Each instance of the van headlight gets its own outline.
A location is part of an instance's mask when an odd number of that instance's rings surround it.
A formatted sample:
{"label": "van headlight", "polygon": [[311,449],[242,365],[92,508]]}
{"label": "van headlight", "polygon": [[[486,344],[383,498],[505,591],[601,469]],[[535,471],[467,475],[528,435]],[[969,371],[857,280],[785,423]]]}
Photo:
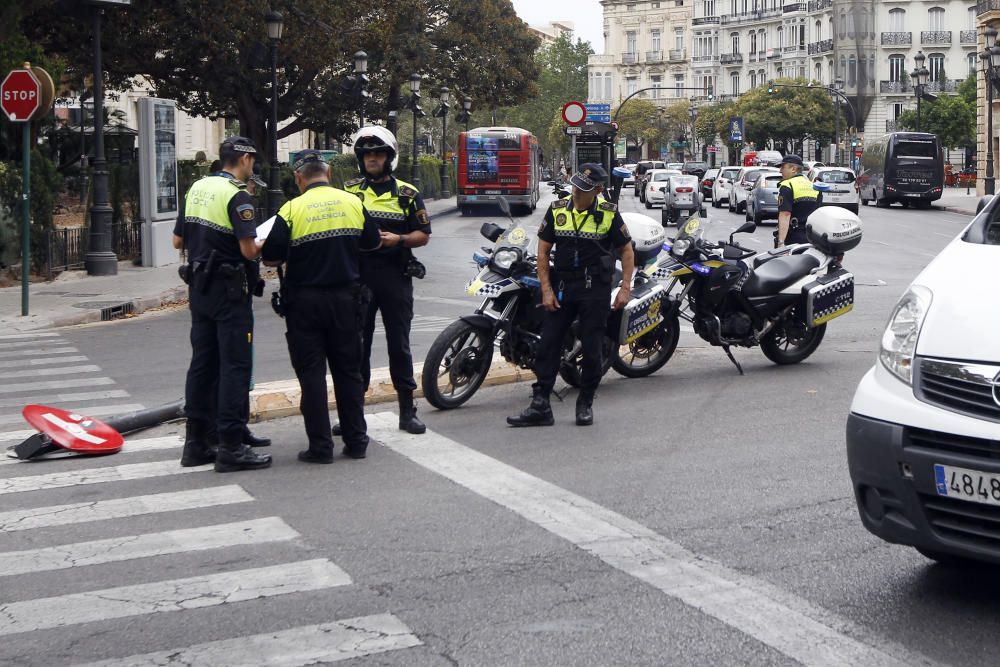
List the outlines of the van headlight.
{"label": "van headlight", "polygon": [[912,370],[917,342],[921,328],[932,301],[932,293],[928,288],[914,284],[901,298],[894,308],[882,337],[879,356],[881,363],[893,374],[908,385],[912,385]]}

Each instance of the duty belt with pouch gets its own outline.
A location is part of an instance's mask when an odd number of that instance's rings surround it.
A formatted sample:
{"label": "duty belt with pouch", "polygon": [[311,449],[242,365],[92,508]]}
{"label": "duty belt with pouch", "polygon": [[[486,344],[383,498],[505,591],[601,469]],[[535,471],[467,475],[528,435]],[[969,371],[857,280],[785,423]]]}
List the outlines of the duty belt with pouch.
{"label": "duty belt with pouch", "polygon": [[237,302],[245,300],[250,296],[245,265],[241,264],[223,264],[219,265],[217,272],[225,287],[226,296],[229,301]]}

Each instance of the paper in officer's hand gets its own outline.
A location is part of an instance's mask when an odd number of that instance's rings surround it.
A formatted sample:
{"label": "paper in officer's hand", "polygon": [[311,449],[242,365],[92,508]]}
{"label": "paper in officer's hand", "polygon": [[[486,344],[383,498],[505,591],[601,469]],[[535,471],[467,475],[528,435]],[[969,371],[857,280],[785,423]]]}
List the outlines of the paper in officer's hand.
{"label": "paper in officer's hand", "polygon": [[272,216],[256,228],[257,234],[256,243],[259,247],[263,246],[276,220],[276,216]]}

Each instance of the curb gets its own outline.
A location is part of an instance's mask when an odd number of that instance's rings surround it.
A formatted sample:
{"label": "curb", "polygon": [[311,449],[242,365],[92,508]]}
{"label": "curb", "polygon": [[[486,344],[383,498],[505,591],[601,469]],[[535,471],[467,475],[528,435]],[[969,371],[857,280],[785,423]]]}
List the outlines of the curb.
{"label": "curb", "polygon": [[[164,291],[151,297],[136,298],[121,301],[125,304],[132,304],[132,313],[137,315],[153,308],[185,300],[187,296],[187,286],[179,286]],[[102,321],[101,310],[90,310],[79,314],[60,317],[53,319],[51,325],[55,328]]]}
{"label": "curb", "polygon": [[[265,383],[258,383],[250,394],[250,422],[253,423],[301,414],[299,406],[301,398],[301,391],[297,380],[284,380]],[[481,386],[487,387],[534,380],[534,374],[504,361],[497,361],[492,364],[491,368]],[[370,387],[365,397],[365,405],[392,402],[397,401],[397,394],[390,379],[388,368],[373,369]],[[327,379],[328,393],[328,405],[331,410],[337,408],[329,375]],[[414,368],[414,377],[420,379],[423,363],[415,363]],[[423,391],[418,387],[414,394],[416,398],[423,396]]]}
{"label": "curb", "polygon": [[974,210],[970,210],[962,209],[956,207],[944,206],[942,209],[949,212],[971,216],[975,216],[976,214]]}

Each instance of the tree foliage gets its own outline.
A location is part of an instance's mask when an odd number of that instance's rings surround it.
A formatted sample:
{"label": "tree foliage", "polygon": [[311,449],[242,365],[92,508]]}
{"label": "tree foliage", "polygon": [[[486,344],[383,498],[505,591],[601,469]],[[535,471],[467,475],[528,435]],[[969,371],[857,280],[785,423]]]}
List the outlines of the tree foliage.
{"label": "tree foliage", "polygon": [[[788,149],[801,150],[802,141],[806,139],[828,141],[834,137],[834,105],[828,92],[819,84],[802,78],[790,79],[775,79],[775,92],[768,94],[766,86],[757,87],[742,95],[736,103],[733,114],[744,117],[744,140],[754,144],[759,148],[771,145]],[[840,129],[846,129],[846,124],[842,123]],[[797,86],[816,86],[812,87],[790,87]]]}
{"label": "tree foliage", "polygon": [[[976,74],[971,74],[960,86],[956,95],[939,95],[935,101],[921,103],[921,110],[919,127],[920,131],[937,134],[943,146],[952,148],[974,146],[976,141]],[[918,127],[916,109],[904,111],[897,120],[897,128],[915,131]]]}

